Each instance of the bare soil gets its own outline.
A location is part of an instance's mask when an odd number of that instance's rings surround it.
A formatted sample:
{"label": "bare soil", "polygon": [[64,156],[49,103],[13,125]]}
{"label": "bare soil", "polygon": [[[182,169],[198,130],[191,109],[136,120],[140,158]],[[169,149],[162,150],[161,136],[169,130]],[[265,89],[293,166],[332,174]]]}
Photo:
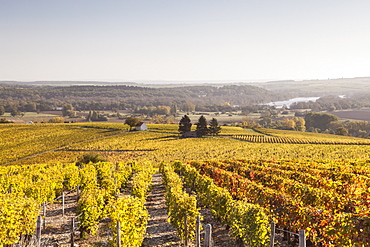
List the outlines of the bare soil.
{"label": "bare soil", "polygon": [[172,227],[168,220],[168,213],[165,201],[164,193],[165,189],[162,180],[162,176],[159,174],[154,174],[153,177],[152,189],[147,198],[145,205],[148,211],[150,218],[147,227],[147,232],[145,238],[143,242],[143,246],[181,246],[181,242],[176,233],[176,229]]}
{"label": "bare soil", "polygon": [[370,121],[370,109],[363,109],[359,110],[348,110],[329,112],[329,113],[337,116],[342,119],[356,120],[365,121]]}
{"label": "bare soil", "polygon": [[46,207],[46,216],[44,217],[45,223],[42,224],[42,239],[41,237],[42,246],[66,246],[70,243],[71,235],[71,224],[72,218],[76,217],[77,207],[77,192],[75,191],[65,196],[64,217],[62,211],[62,200],[61,198],[56,201],[52,204],[48,204]]}

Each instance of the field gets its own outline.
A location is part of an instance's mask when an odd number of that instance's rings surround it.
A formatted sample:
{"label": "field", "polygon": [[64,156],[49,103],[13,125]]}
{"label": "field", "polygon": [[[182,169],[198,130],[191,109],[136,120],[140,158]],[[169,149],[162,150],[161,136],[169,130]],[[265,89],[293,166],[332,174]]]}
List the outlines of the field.
{"label": "field", "polygon": [[[201,200],[204,206],[212,208],[211,198],[201,196],[209,186],[208,178],[219,189],[212,189],[216,199],[219,190],[230,195],[227,200],[235,200],[248,206],[248,210],[253,210],[267,221],[275,221],[278,227],[297,232],[302,229],[306,230],[308,240],[318,246],[369,246],[370,226],[370,151],[370,141],[366,139],[319,134],[265,129],[244,129],[237,127],[223,127],[219,136],[207,136],[203,138],[180,138],[177,131],[178,125],[166,125],[148,124],[149,130],[127,132],[128,126],[117,123],[78,123],[74,124],[5,124],[0,126],[0,186],[2,198],[6,194],[34,199],[39,206],[46,201],[51,201],[64,190],[74,189],[80,185],[86,186],[85,195],[96,194],[100,199],[87,197],[82,201],[78,201],[80,207],[87,207],[91,200],[102,203],[101,207],[109,208],[111,204],[104,204],[109,194],[114,195],[117,188],[117,180],[123,186],[131,175],[124,173],[127,169],[134,170],[133,174],[142,171],[145,177],[154,172],[153,168],[161,167],[164,176],[176,176],[171,173],[171,169],[181,172],[184,186],[192,187],[197,196],[196,200]],[[245,222],[239,224],[258,224],[258,234],[245,231],[239,232],[241,227],[232,225],[230,216],[234,222],[242,213],[241,208],[213,208],[212,210],[224,224],[231,224],[230,233],[240,237],[245,243],[249,243],[247,236],[261,242],[259,246],[266,244],[269,231],[265,223]],[[75,163],[88,154],[98,156],[107,162],[91,166],[87,165],[79,172]],[[98,221],[100,216],[94,220],[92,216],[86,215],[86,231],[95,224],[90,222]],[[135,199],[124,197],[131,203],[143,204]],[[179,200],[189,200],[190,206],[192,199],[183,194]],[[86,185],[86,180],[96,184],[92,187]],[[8,200],[1,199],[0,204],[12,203]],[[117,217],[115,211],[111,208],[111,217]],[[222,210],[230,210],[228,214],[222,216]],[[30,213],[30,222],[34,221],[34,213]],[[189,206],[189,215],[196,215]],[[178,236],[184,236],[180,226]],[[166,198],[179,195],[166,194]],[[52,175],[58,168],[61,173]],[[22,201],[24,206],[31,201]],[[230,201],[230,205],[236,206],[235,202]],[[50,181],[42,186],[42,181]],[[127,165],[133,162],[140,165]],[[240,212],[239,216],[235,216],[235,212]],[[140,181],[148,180],[140,177]],[[27,230],[32,228],[29,224]],[[21,183],[15,182],[25,180]]]}
{"label": "field", "polygon": [[369,109],[365,108],[367,109],[355,110],[344,110],[340,111],[330,112],[328,113],[338,116],[340,119],[345,120],[349,120],[366,121],[370,121],[370,109]]}

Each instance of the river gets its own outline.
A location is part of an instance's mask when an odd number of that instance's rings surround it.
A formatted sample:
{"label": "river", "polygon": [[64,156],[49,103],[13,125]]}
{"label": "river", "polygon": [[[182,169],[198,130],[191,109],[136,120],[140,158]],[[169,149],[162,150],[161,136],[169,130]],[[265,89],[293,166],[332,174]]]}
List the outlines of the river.
{"label": "river", "polygon": [[277,108],[283,108],[281,107],[285,106],[289,108],[291,104],[301,102],[310,102],[308,101],[317,102],[315,101],[321,97],[296,97],[298,98],[293,98],[288,100],[282,101],[277,101],[268,103],[265,105],[274,106]]}

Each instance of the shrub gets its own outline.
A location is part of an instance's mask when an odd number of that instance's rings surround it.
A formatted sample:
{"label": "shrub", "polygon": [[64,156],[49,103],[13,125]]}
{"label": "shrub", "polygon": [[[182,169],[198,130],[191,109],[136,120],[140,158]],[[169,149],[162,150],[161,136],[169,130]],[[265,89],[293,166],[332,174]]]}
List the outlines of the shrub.
{"label": "shrub", "polygon": [[56,117],[49,119],[49,121],[47,122],[52,123],[64,123],[64,118],[62,117]]}
{"label": "shrub", "polygon": [[94,163],[103,162],[107,161],[98,154],[96,153],[87,153],[76,162],[77,167],[78,166],[82,166],[81,165],[90,163],[90,162]]}

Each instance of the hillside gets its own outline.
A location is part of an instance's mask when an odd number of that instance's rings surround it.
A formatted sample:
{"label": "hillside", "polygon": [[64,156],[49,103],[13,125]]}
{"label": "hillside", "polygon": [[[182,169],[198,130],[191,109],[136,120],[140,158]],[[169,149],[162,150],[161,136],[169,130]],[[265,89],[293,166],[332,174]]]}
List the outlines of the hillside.
{"label": "hillside", "polygon": [[[137,246],[157,246],[181,246],[185,240],[185,228],[189,230],[189,239],[191,243],[197,216],[201,214],[202,224],[212,223],[216,243],[245,244],[255,243],[259,246],[269,244],[271,230],[268,222],[275,221],[277,230],[282,229],[297,233],[305,229],[308,243],[315,245],[360,246],[368,243],[370,230],[369,206],[370,156],[370,141],[359,138],[269,129],[245,129],[238,127],[223,127],[219,136],[207,136],[203,138],[179,138],[176,124],[148,124],[148,131],[128,131],[128,125],[111,123],[80,123],[75,124],[4,124],[0,126],[0,206],[5,209],[0,215],[7,220],[26,219],[10,229],[8,224],[0,225],[4,229],[13,233],[9,237],[0,234],[0,242],[14,243],[22,232],[32,235],[35,231],[37,215],[44,204],[48,223],[42,231],[42,242],[52,244],[69,243],[71,219],[79,219],[75,231],[83,234],[84,238],[74,236],[77,243],[84,246],[104,245],[110,241],[116,241],[116,222],[121,221],[122,243],[135,242]],[[275,246],[298,246],[295,238],[276,232]],[[62,214],[61,200],[62,190],[66,196],[66,213]],[[19,214],[6,214],[16,204]],[[184,227],[184,216],[188,221]]]}
{"label": "hillside", "polygon": [[[295,131],[287,131],[262,129],[266,134],[255,133],[238,127],[224,127],[219,137],[215,138],[199,138],[180,139],[178,135],[178,125],[149,124],[149,132],[127,132],[128,126],[123,124],[85,123],[77,124],[23,124],[1,125],[0,140],[1,140],[0,163],[25,164],[67,162],[75,162],[86,153],[95,152],[111,162],[130,160],[158,162],[179,160],[184,161],[202,159],[243,159],[247,157],[255,159],[299,159],[303,160],[310,159],[369,159],[368,145],[346,145],[350,143],[370,143],[367,139],[310,133],[303,133]],[[314,140],[318,143],[341,143],[345,145],[326,145],[271,143],[253,143],[232,139],[231,136],[252,135],[272,135],[278,137],[285,137],[303,140]]]}
{"label": "hillside", "polygon": [[309,80],[296,81],[292,80],[278,81],[272,81],[260,83],[248,84],[256,86],[275,92],[282,93],[288,93],[295,97],[298,96],[317,96],[315,97],[330,95],[342,95],[351,96],[354,94],[359,93],[370,92],[370,90],[368,86],[370,81],[370,77],[361,77],[357,78],[347,78],[331,79]]}
{"label": "hillside", "polygon": [[84,86],[65,86],[61,87],[16,85],[0,84],[0,96],[5,102],[1,104],[20,104],[16,101],[34,102],[38,104],[61,105],[64,103],[72,103],[78,107],[83,108],[86,104],[90,104],[87,108],[94,107],[89,103],[94,102],[98,108],[112,108],[114,103],[115,107],[146,106],[171,105],[175,102],[179,105],[187,101],[197,105],[223,105],[226,103],[232,105],[243,105],[267,102],[283,99],[285,96],[258,87],[246,85],[238,86],[234,85],[214,86],[188,86],[176,87],[154,88],[139,86],[126,85]]}

